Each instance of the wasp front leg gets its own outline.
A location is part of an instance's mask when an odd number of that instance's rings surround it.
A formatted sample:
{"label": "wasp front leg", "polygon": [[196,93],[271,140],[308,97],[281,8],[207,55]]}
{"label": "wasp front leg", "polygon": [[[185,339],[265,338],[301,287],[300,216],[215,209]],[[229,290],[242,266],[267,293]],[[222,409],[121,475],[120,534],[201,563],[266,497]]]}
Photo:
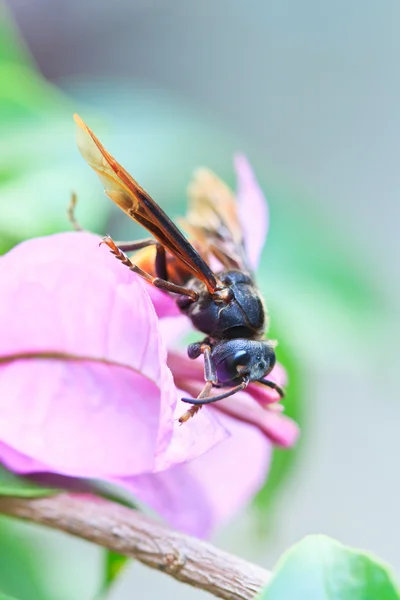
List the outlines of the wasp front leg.
{"label": "wasp front leg", "polygon": [[[200,393],[197,398],[198,401],[204,398],[204,399],[208,398],[213,387],[218,381],[216,369],[211,356],[211,348],[207,343],[203,342],[204,343],[195,343],[190,345],[188,349],[189,358],[193,359],[198,358],[202,353],[204,357],[204,376],[206,383],[203,389]],[[202,403],[200,402],[189,409],[179,418],[179,422],[182,424],[192,417],[201,409]],[[195,403],[195,400],[185,399],[181,399],[184,401]]]}
{"label": "wasp front leg", "polygon": [[206,382],[211,382],[214,384],[218,384],[218,379],[214,362],[211,355],[212,351],[210,344],[208,342],[208,338],[202,342],[199,342],[190,344],[188,348],[188,355],[190,359],[194,359],[198,358],[202,354],[204,357],[204,373]]}

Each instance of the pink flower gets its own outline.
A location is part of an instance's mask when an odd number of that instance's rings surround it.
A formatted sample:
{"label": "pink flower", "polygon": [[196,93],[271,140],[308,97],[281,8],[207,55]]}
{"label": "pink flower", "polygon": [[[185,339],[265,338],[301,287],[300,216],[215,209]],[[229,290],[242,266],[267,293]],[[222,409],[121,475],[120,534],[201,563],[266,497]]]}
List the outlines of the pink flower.
{"label": "pink flower", "polygon": [[[199,391],[203,381],[201,361],[194,362],[171,349],[179,331],[187,325],[170,297],[149,287],[98,245],[99,237],[84,233],[67,233],[24,242],[0,259],[1,296],[0,301],[0,461],[18,473],[48,472],[77,477],[97,478],[122,485],[176,527],[204,537],[244,505],[261,486],[268,471],[272,442],[287,446],[292,445],[297,437],[297,425],[272,407],[279,406],[271,389],[250,385],[248,392],[205,408],[181,427],[176,419],[188,408],[178,398]],[[240,157],[238,164],[241,210],[248,214],[264,215],[258,222],[258,235],[253,234],[249,251],[254,266],[261,251],[260,236],[265,237],[265,204],[247,163]],[[272,374],[279,385],[284,383],[284,369],[277,366]]]}

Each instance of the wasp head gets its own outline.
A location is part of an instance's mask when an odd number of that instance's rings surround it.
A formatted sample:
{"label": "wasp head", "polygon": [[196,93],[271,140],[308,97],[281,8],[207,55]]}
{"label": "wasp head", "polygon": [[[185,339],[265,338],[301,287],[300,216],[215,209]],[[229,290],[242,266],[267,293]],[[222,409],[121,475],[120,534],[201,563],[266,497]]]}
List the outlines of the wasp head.
{"label": "wasp head", "polygon": [[256,381],[268,375],[274,366],[276,361],[273,341],[261,341],[242,339],[234,339],[232,340],[224,340],[215,345],[212,351],[212,359],[215,365],[219,383],[223,385],[234,385],[240,380]]}

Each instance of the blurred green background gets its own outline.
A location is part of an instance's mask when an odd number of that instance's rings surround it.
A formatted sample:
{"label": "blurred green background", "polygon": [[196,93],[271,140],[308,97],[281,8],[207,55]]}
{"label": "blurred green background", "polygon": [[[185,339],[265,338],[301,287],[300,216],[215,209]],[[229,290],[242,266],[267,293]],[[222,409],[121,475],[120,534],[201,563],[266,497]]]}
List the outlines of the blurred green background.
{"label": "blurred green background", "polygon": [[[272,334],[280,340],[278,355],[289,371],[291,384],[286,408],[303,426],[302,442],[294,452],[275,454],[271,477],[254,504],[218,535],[215,543],[270,568],[282,551],[306,533],[326,533],[348,544],[371,550],[400,569],[397,541],[392,533],[398,524],[398,428],[400,413],[395,375],[399,288],[397,257],[399,253],[399,117],[400,73],[397,65],[400,46],[397,30],[400,8],[396,2],[275,2],[225,0],[196,2],[127,0],[56,3],[51,0],[9,0],[6,7],[0,2],[0,250],[4,252],[22,239],[69,229],[65,211],[72,189],[78,193],[78,218],[89,229],[121,238],[140,234],[139,229],[111,204],[76,150],[72,112],[79,112],[117,158],[173,217],[185,212],[185,189],[194,168],[205,164],[234,186],[232,155],[240,149],[250,158],[270,204],[271,226],[258,277],[272,316]],[[26,600],[91,599],[101,584],[104,554],[98,549],[54,533],[2,520],[0,543],[0,590]],[[189,589],[133,564],[112,589],[112,600],[126,600],[139,589],[142,600],[162,594],[164,598],[207,598],[205,593]],[[21,565],[29,580],[22,580]]]}

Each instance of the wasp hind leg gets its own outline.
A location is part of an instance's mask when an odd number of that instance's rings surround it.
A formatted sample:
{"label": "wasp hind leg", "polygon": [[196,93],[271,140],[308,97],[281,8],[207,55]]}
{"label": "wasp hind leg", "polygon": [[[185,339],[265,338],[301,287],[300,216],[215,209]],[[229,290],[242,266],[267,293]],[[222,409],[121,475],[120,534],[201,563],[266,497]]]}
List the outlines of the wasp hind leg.
{"label": "wasp hind leg", "polygon": [[[139,275],[156,288],[169,292],[187,296],[194,301],[198,299],[198,293],[186,287],[180,286],[159,277],[154,277],[133,263],[119,247],[115,243],[110,236],[106,236],[101,243],[105,243],[109,247],[112,254],[132,271]],[[135,249],[139,249],[138,246],[141,242],[137,242],[136,248],[133,248],[134,242],[129,245],[130,250]],[[150,245],[147,240],[145,240],[146,244],[144,245]],[[162,261],[159,261],[160,266]]]}
{"label": "wasp hind leg", "polygon": [[[155,269],[157,277],[163,279],[168,280],[166,260],[166,253],[164,248],[158,241],[153,238],[147,238],[143,240],[128,242],[115,242],[116,247],[123,252],[131,252],[145,248],[154,245],[156,246],[156,252]],[[70,202],[67,208],[67,213],[68,219],[75,231],[87,231],[81,225],[75,216],[75,212],[77,201],[77,194],[72,191]]]}
{"label": "wasp hind leg", "polygon": [[[166,256],[165,249],[160,245],[158,241],[153,238],[146,238],[139,241],[121,242],[115,242],[116,247],[123,252],[131,252],[145,248],[154,245],[156,246],[157,250],[155,265],[157,276],[163,279],[168,279],[166,263]],[[75,216],[75,212],[77,201],[77,194],[72,191],[70,202],[67,208],[67,213],[68,219],[75,231],[86,231],[84,227],[83,228]]]}
{"label": "wasp hind leg", "polygon": [[143,240],[128,242],[115,242],[115,246],[123,253],[132,252],[146,248],[146,247],[155,246],[156,248],[155,267],[156,277],[163,280],[168,281],[168,277],[166,257],[166,253],[165,249],[158,241],[153,238],[147,238]]}
{"label": "wasp hind leg", "polygon": [[[114,242],[115,246],[123,253],[136,251],[153,245],[156,246],[155,273],[156,271],[157,278],[168,281],[167,265],[166,260],[166,253],[164,248],[158,241],[153,238],[147,238],[143,240],[128,242]],[[77,196],[75,192],[72,192],[70,202],[67,208],[67,215],[72,227],[76,231],[86,231],[80,224],[75,215],[75,211],[77,202]]]}

